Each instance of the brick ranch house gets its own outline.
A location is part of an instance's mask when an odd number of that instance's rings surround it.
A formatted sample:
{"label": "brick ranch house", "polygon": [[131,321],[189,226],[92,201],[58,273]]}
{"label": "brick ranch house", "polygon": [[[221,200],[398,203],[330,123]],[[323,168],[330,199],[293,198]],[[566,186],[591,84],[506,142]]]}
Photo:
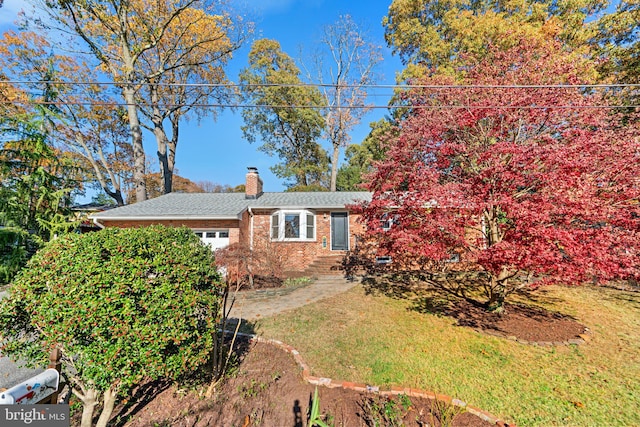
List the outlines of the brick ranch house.
{"label": "brick ranch house", "polygon": [[184,226],[191,228],[205,243],[216,249],[238,244],[251,248],[269,246],[269,250],[276,251],[285,262],[286,273],[303,273],[320,274],[340,261],[347,251],[355,247],[357,235],[365,229],[359,221],[359,216],[349,211],[348,206],[362,200],[369,201],[372,193],[364,192],[263,192],[263,183],[256,168],[250,167],[246,176],[245,193],[172,193],[145,201],[93,214],[91,218],[98,227],[136,227],[158,224],[177,227]]}

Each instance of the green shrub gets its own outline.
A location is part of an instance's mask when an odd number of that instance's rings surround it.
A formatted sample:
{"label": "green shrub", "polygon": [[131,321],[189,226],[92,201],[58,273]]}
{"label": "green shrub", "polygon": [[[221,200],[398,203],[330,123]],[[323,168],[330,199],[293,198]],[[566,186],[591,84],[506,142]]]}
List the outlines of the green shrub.
{"label": "green shrub", "polygon": [[0,286],[10,283],[13,278],[24,266],[28,260],[42,244],[42,240],[38,236],[29,234],[28,232],[18,227],[0,227]]}
{"label": "green shrub", "polygon": [[49,349],[56,345],[63,347],[63,363],[76,395],[84,402],[83,425],[90,425],[95,402],[104,401],[104,407],[97,425],[105,425],[110,415],[116,398],[123,395],[144,378],[175,377],[201,366],[208,358],[215,339],[221,312],[221,298],[224,288],[215,266],[213,254],[189,229],[154,226],[148,228],[126,229],[106,229],[96,233],[66,236],[49,243],[32,258],[15,280],[8,297],[0,303],[0,332],[2,340],[1,353],[24,358],[33,363],[44,363]]}

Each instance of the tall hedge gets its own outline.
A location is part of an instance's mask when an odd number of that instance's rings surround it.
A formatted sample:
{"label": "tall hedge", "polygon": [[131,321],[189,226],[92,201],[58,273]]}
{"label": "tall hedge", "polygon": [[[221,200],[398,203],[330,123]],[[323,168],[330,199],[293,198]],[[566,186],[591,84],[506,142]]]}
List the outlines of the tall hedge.
{"label": "tall hedge", "polygon": [[132,229],[106,229],[96,233],[66,236],[49,243],[35,255],[14,281],[9,297],[0,303],[0,332],[2,339],[1,353],[23,357],[35,362],[44,361],[51,346],[61,345],[78,395],[82,396],[90,388],[102,393],[121,395],[144,378],[174,377],[198,367],[206,361],[213,344],[221,311],[222,282],[216,268],[213,255],[188,228],[151,227]]}

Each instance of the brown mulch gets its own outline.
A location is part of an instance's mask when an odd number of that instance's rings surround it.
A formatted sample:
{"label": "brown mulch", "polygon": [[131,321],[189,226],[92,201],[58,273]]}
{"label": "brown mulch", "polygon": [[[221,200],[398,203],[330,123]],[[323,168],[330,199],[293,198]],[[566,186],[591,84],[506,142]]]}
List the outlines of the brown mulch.
{"label": "brown mulch", "polygon": [[[222,384],[212,399],[201,398],[195,391],[182,391],[173,386],[160,390],[150,401],[141,403],[137,407],[116,409],[114,420],[127,420],[113,425],[131,427],[154,426],[196,427],[213,426],[281,426],[302,427],[308,425],[308,413],[315,387],[303,381],[299,367],[290,354],[270,344],[256,343],[248,346],[236,373]],[[338,388],[317,387],[321,412],[330,425],[359,426],[390,425],[401,420],[407,426],[441,426],[441,417],[445,417],[444,424],[454,416],[452,426],[486,427],[492,425],[472,414],[451,405],[439,404],[429,399],[395,397],[392,401],[383,396]]]}
{"label": "brown mulch", "polygon": [[255,275],[253,278],[253,284],[251,285],[247,276],[241,282],[240,290],[249,290],[268,289],[279,288],[283,287],[284,283],[283,279],[278,277],[272,276]]}
{"label": "brown mulch", "polygon": [[504,313],[500,314],[487,312],[483,307],[461,300],[452,304],[448,309],[444,310],[444,314],[451,316],[457,320],[458,325],[470,327],[530,342],[546,342],[550,343],[567,342],[571,339],[576,339],[588,329],[570,316],[548,311],[541,308],[516,304],[505,304]]}

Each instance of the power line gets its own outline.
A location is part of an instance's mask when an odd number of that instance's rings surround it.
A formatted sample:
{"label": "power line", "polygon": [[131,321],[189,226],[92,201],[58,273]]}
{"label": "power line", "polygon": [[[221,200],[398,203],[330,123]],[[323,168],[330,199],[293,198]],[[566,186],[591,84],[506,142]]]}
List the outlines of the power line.
{"label": "power line", "polygon": [[225,88],[278,87],[299,87],[350,88],[395,89],[510,89],[574,89],[607,88],[640,88],[640,84],[625,83],[607,84],[556,84],[534,85],[478,85],[474,84],[464,85],[438,85],[384,84],[345,84],[323,83],[294,83],[290,84],[268,83],[252,83],[248,84],[236,83],[179,83],[159,82],[155,83],[149,82],[111,82],[89,81],[43,81],[21,80],[0,80],[0,84],[26,84],[71,85],[86,86],[95,85],[118,86],[126,85],[149,86],[188,87],[218,87]]}
{"label": "power line", "polygon": [[241,103],[207,103],[181,104],[159,103],[155,104],[145,103],[140,103],[130,104],[123,102],[100,102],[78,101],[52,102],[54,101],[17,101],[0,101],[2,105],[12,104],[23,105],[61,105],[100,106],[113,107],[134,105],[135,106],[156,106],[168,108],[194,107],[199,108],[228,108],[232,109],[253,108],[296,109],[403,109],[615,109],[640,108],[640,105],[527,105],[473,105],[469,104],[455,105],[427,105],[423,104],[409,105],[365,105],[343,106],[294,105],[239,104]]}
{"label": "power line", "polygon": [[[632,88],[640,88],[640,84],[621,83],[613,84],[569,84],[547,85],[386,85],[371,84],[357,85],[336,85],[323,83],[315,84],[308,83],[288,84],[257,83],[253,84],[223,83],[153,83],[145,82],[133,83],[129,82],[61,81],[0,80],[0,84],[40,84],[69,86],[76,85],[117,85],[132,84],[141,86],[146,85],[173,87],[212,87],[229,88],[314,87],[392,89],[425,89],[448,90],[471,89],[551,89],[555,90],[607,88],[611,89]],[[245,103],[174,103],[162,102],[154,105],[159,107],[172,108],[192,107],[199,108],[229,108],[233,109],[248,108],[307,109],[402,109],[453,109],[457,108],[472,109],[489,109],[493,108],[514,109],[594,109],[605,108],[610,109],[639,108],[639,105],[473,105],[469,104],[459,105],[429,105],[421,104],[330,106],[310,105],[268,105]],[[18,100],[10,101],[0,100],[0,104],[39,105],[59,105],[104,106],[129,106],[127,102],[69,101],[60,102],[50,101],[22,101]],[[367,95],[376,98],[383,96],[392,97],[393,95],[374,93]],[[133,104],[139,106],[151,106],[155,104],[141,102]]]}

